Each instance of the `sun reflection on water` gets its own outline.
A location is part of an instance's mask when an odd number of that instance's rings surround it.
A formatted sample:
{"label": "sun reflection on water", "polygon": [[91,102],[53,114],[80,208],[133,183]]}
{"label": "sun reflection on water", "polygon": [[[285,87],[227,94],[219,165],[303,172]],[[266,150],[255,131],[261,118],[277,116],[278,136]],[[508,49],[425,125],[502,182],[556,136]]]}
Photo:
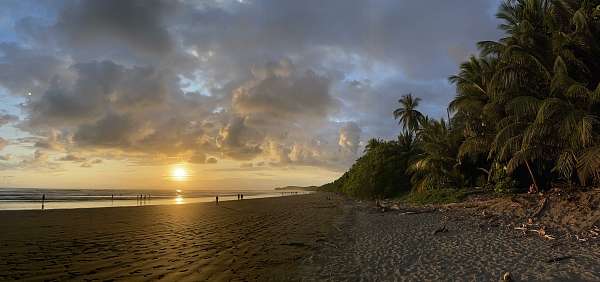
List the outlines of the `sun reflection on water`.
{"label": "sun reflection on water", "polygon": [[175,203],[178,204],[182,204],[184,203],[184,199],[182,195],[177,195],[175,199]]}

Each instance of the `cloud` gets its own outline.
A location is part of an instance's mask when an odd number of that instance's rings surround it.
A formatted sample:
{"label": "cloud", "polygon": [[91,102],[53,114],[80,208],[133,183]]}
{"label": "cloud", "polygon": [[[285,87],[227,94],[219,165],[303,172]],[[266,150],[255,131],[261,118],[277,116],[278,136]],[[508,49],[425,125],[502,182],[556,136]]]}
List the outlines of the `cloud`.
{"label": "cloud", "polygon": [[232,101],[232,106],[237,113],[247,116],[255,115],[264,119],[279,119],[318,118],[327,116],[336,103],[329,93],[330,79],[320,76],[310,70],[303,73],[297,73],[289,60],[283,60],[277,63],[271,63],[261,68],[254,68],[252,71],[254,78],[235,90]]}
{"label": "cloud", "polygon": [[55,27],[71,47],[83,50],[90,48],[94,49],[109,48],[114,44],[123,44],[135,50],[152,54],[163,54],[170,51],[174,44],[163,21],[163,17],[171,8],[171,1],[145,0],[122,1],[118,0],[104,0],[102,1],[71,1],[62,11]]}
{"label": "cloud", "polygon": [[47,137],[35,138],[37,137],[31,138],[26,138],[20,141],[24,142],[28,142],[33,141],[34,143],[34,147],[36,148],[60,151],[64,150],[66,144],[70,143],[70,137],[63,133],[57,130],[53,129],[49,129],[48,131],[44,131],[44,135]]}
{"label": "cloud", "polygon": [[188,159],[189,164],[190,163],[197,164],[202,164],[206,163],[206,155],[198,152],[197,152],[192,156]]}
{"label": "cloud", "polygon": [[49,161],[49,154],[40,149],[34,151],[33,156],[29,158],[23,159],[13,168],[27,169],[42,170],[49,170],[54,171],[59,169],[62,167],[57,163]]}
{"label": "cloud", "polygon": [[73,65],[69,69],[71,79],[55,82],[39,97],[33,97],[31,102],[26,107],[30,113],[30,120],[26,121],[30,127],[45,126],[55,126],[76,125],[82,122],[94,121],[109,111],[128,113],[157,107],[163,103],[167,94],[168,83],[164,73],[159,73],[154,68],[136,67],[128,68],[110,61],[95,61],[86,63],[80,63]]}
{"label": "cloud", "polygon": [[0,160],[5,161],[11,160],[12,159],[12,155],[10,154],[6,154],[4,155],[0,155]]}
{"label": "cloud", "polygon": [[4,139],[5,138],[0,137],[0,150],[2,150],[9,144],[8,140]]}
{"label": "cloud", "polygon": [[6,124],[18,121],[19,120],[18,116],[13,115],[9,114],[0,114],[0,126],[6,125]]}
{"label": "cloud", "polygon": [[15,43],[0,42],[0,85],[9,90],[11,94],[25,97],[30,93],[36,95],[46,90],[52,81],[60,78],[66,70],[65,62],[54,56],[44,49],[34,48],[27,49]]}
{"label": "cloud", "polygon": [[85,168],[89,168],[93,167],[93,165],[102,163],[102,160],[100,159],[96,159],[89,161],[85,161],[79,166]]}
{"label": "cloud", "polygon": [[78,162],[85,162],[87,159],[84,157],[80,156],[76,154],[67,154],[57,160],[59,161],[63,161]]}
{"label": "cloud", "polygon": [[339,135],[339,139],[338,144],[344,149],[350,151],[348,152],[356,153],[359,145],[361,130],[356,123],[352,122],[348,122],[347,124],[340,128]]}
{"label": "cloud", "polygon": [[240,160],[250,160],[262,153],[262,150],[261,146],[264,140],[264,135],[258,131],[246,125],[247,118],[237,117],[233,117],[226,126],[220,129],[219,134],[216,139],[216,143],[221,152],[228,157]]}
{"label": "cloud", "polygon": [[94,123],[86,124],[80,126],[75,133],[74,137],[74,141],[78,144],[85,146],[112,147],[121,147],[126,148],[131,146],[133,132],[137,128],[136,121],[132,120],[129,116],[121,115],[114,115],[110,114]]}
{"label": "cloud", "polygon": [[[45,13],[22,12],[20,18],[11,19],[17,34],[11,39],[0,38],[0,85],[7,93],[20,99],[21,116],[0,115],[0,125],[12,123],[31,137],[14,139],[18,142],[32,143],[35,149],[82,153],[87,159],[81,165],[87,167],[94,163],[88,159],[96,157],[126,159],[136,163],[164,164],[176,157],[194,163],[216,163],[218,159],[230,159],[261,167],[319,166],[338,171],[346,168],[356,158],[362,136],[393,138],[399,130],[391,114],[400,95],[410,92],[424,99],[420,110],[435,117],[444,116],[447,102],[454,94],[445,78],[457,70],[457,63],[475,50],[475,41],[497,38],[496,23],[490,13],[497,0],[420,1],[360,0],[302,1],[260,0],[252,1],[182,1],[138,0],[76,1],[68,0],[55,5],[34,4]],[[26,158],[23,166],[42,162],[44,151],[38,150],[39,157]]]}

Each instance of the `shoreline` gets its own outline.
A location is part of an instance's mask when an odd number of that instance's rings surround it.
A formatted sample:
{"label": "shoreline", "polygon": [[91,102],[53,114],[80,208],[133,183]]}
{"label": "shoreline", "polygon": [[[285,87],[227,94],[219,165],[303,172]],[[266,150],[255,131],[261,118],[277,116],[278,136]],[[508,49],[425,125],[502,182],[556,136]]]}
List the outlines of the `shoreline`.
{"label": "shoreline", "polygon": [[[185,197],[185,195],[177,195],[175,196],[157,196],[142,200],[130,197],[126,198],[122,198],[116,197],[112,200],[110,196],[102,196],[105,198],[99,199],[95,198],[91,199],[75,200],[58,200],[50,198],[45,200],[44,211],[49,210],[83,209],[104,208],[134,207],[147,206],[184,205],[203,203],[215,203],[215,195],[211,196],[199,196]],[[34,211],[42,211],[42,200],[0,200],[0,212],[7,211],[29,210]],[[252,191],[244,195],[244,200],[293,196],[293,194],[283,194],[280,192]],[[235,193],[219,194],[219,202],[239,201]],[[314,193],[303,191],[296,195]]]}
{"label": "shoreline", "polygon": [[[483,217],[474,217],[469,212],[458,209],[440,209],[424,213],[382,212],[371,201],[359,201],[328,193],[320,192],[292,197],[282,197],[223,202],[218,205],[210,203],[137,207],[36,211],[0,211],[0,280],[89,279],[112,280],[154,280],[158,279],[188,281],[209,280],[291,281],[352,280],[496,280],[507,271],[517,280],[600,280],[600,244],[593,242],[579,243],[563,239],[543,240],[538,236],[520,233],[502,222]],[[443,225],[445,230],[437,232]]]}
{"label": "shoreline", "polygon": [[284,197],[222,202],[218,205],[210,203],[137,207],[85,209],[49,210],[45,212],[26,210],[0,212],[0,272],[0,280],[53,280],[79,279],[151,280],[160,279],[185,281],[212,280],[274,280],[286,279],[290,269],[294,269],[299,260],[308,256],[315,250],[318,240],[325,240],[334,228],[336,220],[344,213],[341,209],[329,208],[341,199],[329,200],[325,194],[316,193],[292,197]]}

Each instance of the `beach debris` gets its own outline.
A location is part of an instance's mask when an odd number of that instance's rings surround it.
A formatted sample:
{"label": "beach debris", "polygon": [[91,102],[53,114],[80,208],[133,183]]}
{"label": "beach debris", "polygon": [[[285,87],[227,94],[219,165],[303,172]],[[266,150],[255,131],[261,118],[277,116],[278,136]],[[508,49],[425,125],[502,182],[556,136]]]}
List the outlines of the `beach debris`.
{"label": "beach debris", "polygon": [[448,232],[448,230],[445,223],[443,226],[437,229],[432,232],[432,235],[435,235],[439,233],[443,233]]}
{"label": "beach debris", "polygon": [[315,206],[312,208],[335,208],[338,206],[334,205],[329,205],[325,206]]}
{"label": "beach debris", "polygon": [[307,247],[308,245],[304,243],[300,242],[291,242],[289,243],[282,243],[279,245],[283,245],[297,247]]}
{"label": "beach debris", "polygon": [[545,261],[547,263],[551,263],[558,262],[564,260],[570,259],[573,257],[570,255],[563,255],[565,256],[560,256],[554,257]]}
{"label": "beach debris", "polygon": [[540,204],[536,210],[530,217],[531,218],[537,217],[543,210],[545,207],[548,199],[549,198],[545,197],[540,201]]}
{"label": "beach debris", "polygon": [[504,272],[506,273],[502,274],[500,281],[513,281],[512,276],[510,272]]}
{"label": "beach debris", "polygon": [[538,229],[531,229],[527,228],[525,224],[521,224],[523,225],[520,227],[516,227],[513,229],[518,230],[522,230],[524,235],[525,234],[528,232],[531,232],[536,233],[540,236],[544,238],[550,240],[552,240],[557,239],[553,236],[548,234],[547,235],[545,229],[543,226]]}

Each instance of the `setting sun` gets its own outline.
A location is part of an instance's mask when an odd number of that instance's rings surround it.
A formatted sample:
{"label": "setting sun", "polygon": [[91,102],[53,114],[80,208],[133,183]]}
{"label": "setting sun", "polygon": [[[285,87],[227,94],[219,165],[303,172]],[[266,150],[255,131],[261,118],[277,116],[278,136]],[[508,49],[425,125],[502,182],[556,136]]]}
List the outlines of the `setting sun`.
{"label": "setting sun", "polygon": [[171,172],[171,178],[176,181],[186,181],[189,175],[187,171],[184,167],[175,167]]}

